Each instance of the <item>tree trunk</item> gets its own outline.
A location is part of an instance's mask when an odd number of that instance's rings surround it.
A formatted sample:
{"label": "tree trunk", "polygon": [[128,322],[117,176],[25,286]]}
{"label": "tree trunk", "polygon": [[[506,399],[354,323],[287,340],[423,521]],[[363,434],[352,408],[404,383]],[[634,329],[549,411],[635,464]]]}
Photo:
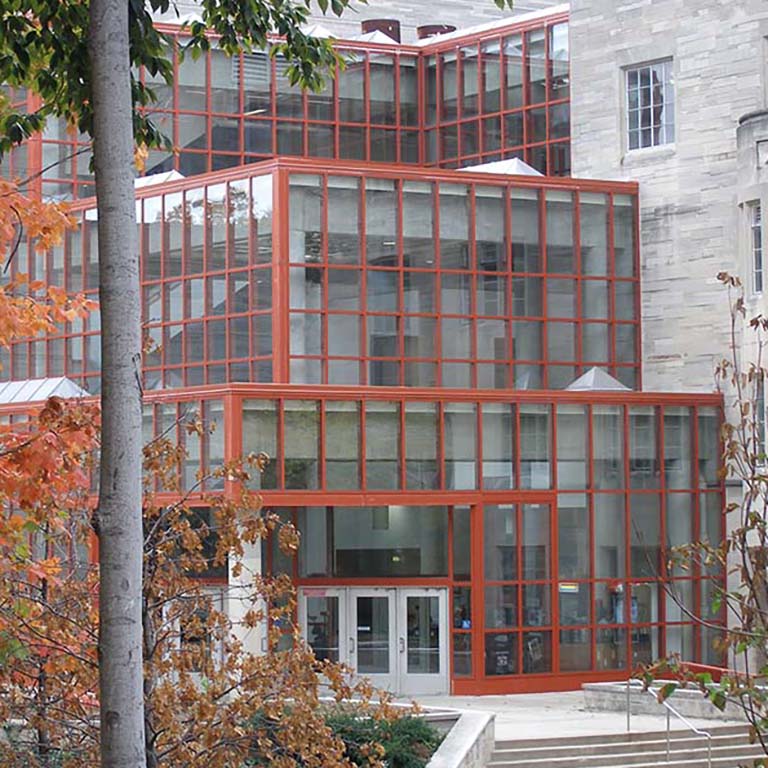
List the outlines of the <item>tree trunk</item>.
{"label": "tree trunk", "polygon": [[99,499],[100,604],[100,660],[101,764],[103,768],[137,768],[145,766],[144,739],[141,595],[142,574],[141,395],[141,321],[139,271],[133,181],[134,154],[132,97],[130,84],[128,0],[90,0],[90,56],[92,84],[94,154],[98,220],[102,369],[102,437]]}

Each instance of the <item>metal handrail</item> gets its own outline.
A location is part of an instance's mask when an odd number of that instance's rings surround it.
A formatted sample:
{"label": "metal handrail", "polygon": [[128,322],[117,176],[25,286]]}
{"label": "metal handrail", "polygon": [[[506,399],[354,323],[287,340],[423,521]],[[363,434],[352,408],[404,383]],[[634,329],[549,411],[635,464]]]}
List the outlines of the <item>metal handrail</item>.
{"label": "metal handrail", "polygon": [[[712,762],[712,737],[711,733],[702,730],[693,725],[687,718],[680,713],[665,699],[659,702],[658,697],[658,691],[650,687],[642,689],[653,697],[656,702],[662,704],[666,710],[666,761],[670,763],[670,714],[673,714],[695,734],[702,737],[706,737],[707,741],[707,767],[711,768]],[[627,731],[631,731],[631,696],[632,684],[637,682],[641,686],[643,684],[639,682],[628,678],[626,687],[627,691]]]}

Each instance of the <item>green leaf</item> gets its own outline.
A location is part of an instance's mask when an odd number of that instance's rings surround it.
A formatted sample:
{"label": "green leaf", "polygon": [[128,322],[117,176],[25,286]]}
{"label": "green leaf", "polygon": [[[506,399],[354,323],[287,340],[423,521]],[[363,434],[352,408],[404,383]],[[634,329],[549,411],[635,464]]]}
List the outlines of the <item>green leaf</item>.
{"label": "green leaf", "polygon": [[727,701],[725,694],[721,691],[712,691],[710,694],[710,699],[715,707],[720,711],[724,711]]}
{"label": "green leaf", "polygon": [[664,685],[658,692],[657,699],[660,703],[664,701],[672,695],[678,687],[677,683],[673,682],[669,682]]}

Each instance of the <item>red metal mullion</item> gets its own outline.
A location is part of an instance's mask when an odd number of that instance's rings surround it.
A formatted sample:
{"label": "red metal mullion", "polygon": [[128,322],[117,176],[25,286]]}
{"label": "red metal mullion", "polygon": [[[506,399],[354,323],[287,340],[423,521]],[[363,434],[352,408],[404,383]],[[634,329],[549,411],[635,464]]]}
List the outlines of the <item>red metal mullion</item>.
{"label": "red metal mullion", "polygon": [[436,285],[435,296],[435,310],[436,314],[435,333],[435,345],[436,357],[438,361],[437,366],[436,387],[442,387],[443,372],[442,327],[442,300],[443,270],[441,261],[439,187],[436,183],[431,183],[433,207],[433,235]]}
{"label": "red metal mullion", "polygon": [[392,54],[394,73],[395,127],[394,136],[395,134],[395,161],[399,164],[402,162],[401,147],[402,134],[400,92],[401,88],[400,83],[400,69],[401,53]]}
{"label": "red metal mullion", "polygon": [[547,241],[546,210],[546,190],[542,189],[538,191],[539,211],[540,255],[541,262],[542,306],[542,348],[541,352],[542,368],[542,383],[545,390],[549,382],[549,361],[548,344],[549,322],[548,294],[547,285],[548,264]]}
{"label": "red metal mullion", "polygon": [[[640,220],[639,204],[637,196],[632,196],[633,215],[633,237],[636,289],[634,293],[636,311],[635,315],[635,336],[636,358],[637,389],[642,391],[643,370],[642,359],[642,331],[641,316],[642,312],[641,289]],[[613,214],[610,219],[613,225]]]}
{"label": "red metal mullion", "polygon": [[209,50],[204,53],[206,62],[206,81],[205,85],[206,89],[206,147],[207,171],[213,170],[213,153],[212,130],[213,117],[212,117],[211,76],[211,52]]}
{"label": "red metal mullion", "polygon": [[471,630],[472,679],[481,679],[485,677],[484,666],[484,652],[483,633],[485,621],[484,612],[484,594],[485,590],[484,581],[484,508],[482,504],[478,503],[470,505],[470,551],[471,555],[470,564],[471,586],[470,606]]}
{"label": "red metal mullion", "polygon": [[365,151],[364,155],[366,160],[370,162],[371,156],[371,102],[370,75],[370,58],[367,51],[363,52],[364,60],[363,98],[365,110],[365,122],[364,133]]}
{"label": "red metal mullion", "polygon": [[327,401],[323,399],[317,403],[318,413],[318,444],[317,448],[319,465],[318,478],[318,487],[322,490],[326,490],[326,405]]}
{"label": "red metal mullion", "polygon": [[328,383],[328,353],[329,347],[328,343],[329,305],[328,299],[329,271],[328,248],[328,209],[329,205],[328,174],[324,172],[321,176],[321,188],[322,198],[320,218],[322,236],[321,241],[321,253],[322,261],[320,266],[323,279],[321,286],[321,310],[320,314],[321,322],[321,379],[322,383]]}
{"label": "red metal mullion", "polygon": [[506,309],[505,316],[508,326],[508,337],[507,342],[508,358],[506,362],[508,377],[508,387],[513,390],[516,385],[516,363],[514,351],[514,340],[516,336],[516,330],[513,307],[513,287],[514,273],[512,249],[512,213],[510,187],[508,186],[502,189],[505,212],[504,242],[506,285]]}
{"label": "red metal mullion", "polygon": [[614,217],[614,206],[613,193],[608,193],[607,198],[608,255],[609,317],[609,347],[612,375],[618,375],[618,366],[616,336],[617,322],[615,294],[617,285],[615,267],[615,240]]}
{"label": "red metal mullion", "polygon": [[275,57],[270,56],[269,60],[270,72],[270,80],[271,122],[272,154],[277,156],[277,127],[278,119],[277,96],[277,63]]}
{"label": "red metal mullion", "polygon": [[[693,515],[693,541],[701,541],[701,494],[696,488],[700,456],[699,455],[699,406],[695,406],[691,409],[693,421],[693,454],[691,487],[694,488],[692,509]],[[702,574],[699,562],[694,560],[692,564],[693,608],[694,614],[698,614],[698,606],[700,606],[701,594]],[[694,628],[694,660],[702,659],[701,648],[700,628],[697,624]],[[685,616],[683,620],[690,621],[690,617]]]}
{"label": "red metal mullion", "polygon": [[285,461],[285,398],[280,397],[275,399],[276,417],[276,425],[277,439],[276,443],[279,456],[277,457],[272,457],[273,461],[277,458],[276,475],[276,484],[278,489],[285,490],[285,473],[284,469]]}
{"label": "red metal mullion", "polygon": [[477,263],[476,226],[476,184],[470,184],[468,190],[469,212],[468,235],[470,266],[470,313],[471,317],[470,352],[471,361],[470,382],[472,388],[477,388],[477,370],[478,366],[477,337],[479,330],[477,300],[478,272]]}
{"label": "red metal mullion", "polygon": [[338,63],[335,67],[335,72],[333,94],[334,148],[334,157],[340,157],[341,136],[340,132],[340,77],[341,69]]}
{"label": "red metal mullion", "polygon": [[580,194],[577,189],[572,195],[573,215],[573,222],[572,229],[574,260],[574,283],[576,310],[575,329],[576,333],[575,344],[575,355],[577,362],[577,375],[581,375],[585,371],[583,345],[583,338],[584,320],[582,296],[582,289],[583,283],[582,278],[580,224]]}
{"label": "red metal mullion", "polygon": [[629,406],[623,406],[624,428],[624,471],[625,475],[624,490],[624,543],[625,547],[624,606],[623,624],[626,633],[625,646],[626,670],[630,672],[632,667],[631,648],[631,633],[629,625],[631,596],[629,587],[631,576],[631,525],[630,502],[630,429]]}
{"label": "red metal mullion", "polygon": [[447,455],[445,447],[445,401],[441,400],[437,404],[437,413],[438,423],[436,452],[437,450],[438,478],[438,487],[442,490],[446,490],[446,477],[445,466],[447,459]]}
{"label": "red metal mullion", "polygon": [[516,586],[518,611],[516,632],[517,636],[517,664],[518,674],[522,674],[524,657],[523,650],[523,633],[525,625],[524,616],[524,596],[525,592],[523,584],[523,555],[522,551],[523,529],[523,511],[524,501],[520,501],[514,505],[515,522],[516,530],[516,548],[517,552],[516,563],[516,583],[513,585]]}
{"label": "red metal mullion", "polygon": [[359,221],[360,243],[360,310],[359,319],[360,339],[358,348],[359,362],[359,369],[358,378],[362,386],[368,382],[368,367],[366,361],[368,357],[368,336],[367,275],[368,271],[367,250],[367,177],[361,177],[359,185]]}
{"label": "red metal mullion", "polygon": [[400,488],[402,491],[407,490],[407,465],[406,452],[407,448],[406,441],[406,400],[398,398],[395,402],[399,405],[399,444],[400,464],[399,468],[400,474]]}
{"label": "red metal mullion", "polygon": [[289,356],[290,352],[289,283],[290,278],[289,265],[289,244],[290,240],[289,217],[289,174],[283,170],[277,170],[273,175],[273,230],[272,261],[274,274],[272,283],[273,357],[273,379],[275,383],[286,383],[290,381],[290,365]]}
{"label": "red metal mullion", "polygon": [[523,141],[522,143],[525,148],[525,157],[526,163],[529,159],[528,152],[528,112],[531,102],[530,75],[530,63],[528,60],[528,41],[526,32],[521,32],[521,60],[522,72],[523,98],[522,113],[523,122],[522,126],[523,130]]}

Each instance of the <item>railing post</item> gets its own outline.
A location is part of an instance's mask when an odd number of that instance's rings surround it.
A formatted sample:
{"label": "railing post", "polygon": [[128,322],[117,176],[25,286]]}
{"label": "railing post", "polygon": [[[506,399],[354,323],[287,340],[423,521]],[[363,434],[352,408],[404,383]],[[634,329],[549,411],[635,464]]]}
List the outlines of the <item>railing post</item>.
{"label": "railing post", "polygon": [[630,686],[631,680],[627,678],[626,689],[626,727],[628,733],[631,729],[631,690]]}
{"label": "railing post", "polygon": [[711,768],[712,764],[712,739],[711,735],[707,735],[708,753],[708,768]]}
{"label": "railing post", "polygon": [[670,710],[666,707],[666,761],[670,763]]}

